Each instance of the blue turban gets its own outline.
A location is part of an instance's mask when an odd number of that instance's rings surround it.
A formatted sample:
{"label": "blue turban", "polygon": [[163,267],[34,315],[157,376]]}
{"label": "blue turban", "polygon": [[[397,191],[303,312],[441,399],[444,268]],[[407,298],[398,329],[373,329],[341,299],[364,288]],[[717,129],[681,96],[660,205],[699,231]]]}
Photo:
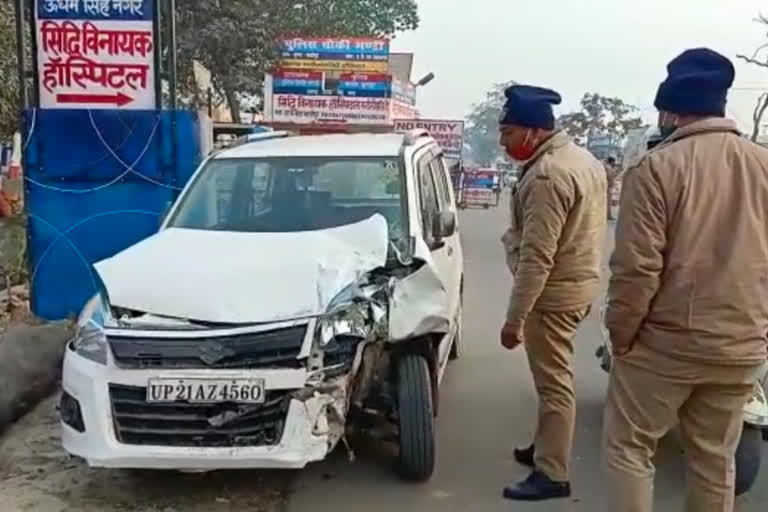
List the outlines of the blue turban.
{"label": "blue turban", "polygon": [[667,67],[668,77],[660,84],[654,104],[658,110],[682,115],[713,116],[724,116],[728,89],[734,84],[735,70],[731,61],[723,55],[706,48],[688,49],[670,62]]}
{"label": "blue turban", "polygon": [[523,85],[514,85],[505,90],[506,99],[499,121],[500,125],[516,125],[525,127],[551,130],[554,129],[554,117],[552,109],[552,105],[560,104],[562,100],[560,95],[555,91],[545,88]]}

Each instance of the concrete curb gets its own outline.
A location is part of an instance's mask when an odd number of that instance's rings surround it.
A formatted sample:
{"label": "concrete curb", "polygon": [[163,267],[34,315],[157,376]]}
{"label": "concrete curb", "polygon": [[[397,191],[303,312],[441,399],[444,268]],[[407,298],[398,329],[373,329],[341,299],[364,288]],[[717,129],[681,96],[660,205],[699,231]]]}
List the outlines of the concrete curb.
{"label": "concrete curb", "polygon": [[0,432],[17,420],[53,392],[60,377],[63,354],[67,342],[72,336],[71,325],[68,321],[40,326],[11,327],[0,339]]}

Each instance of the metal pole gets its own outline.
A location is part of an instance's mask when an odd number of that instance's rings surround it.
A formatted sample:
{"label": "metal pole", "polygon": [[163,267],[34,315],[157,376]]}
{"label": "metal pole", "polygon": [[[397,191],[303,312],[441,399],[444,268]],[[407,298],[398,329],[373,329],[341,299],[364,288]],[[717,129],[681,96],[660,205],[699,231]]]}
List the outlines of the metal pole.
{"label": "metal pole", "polygon": [[22,111],[28,106],[28,97],[26,67],[24,45],[25,41],[24,32],[25,27],[24,22],[25,15],[24,10],[24,0],[14,0],[16,39],[17,59],[19,87],[19,110]]}
{"label": "metal pole", "polygon": [[179,153],[178,146],[177,117],[177,70],[176,47],[176,19],[175,0],[167,0],[167,4],[168,42],[167,46],[168,56],[168,70],[167,70],[169,90],[169,104],[171,120],[171,144],[173,168],[174,172],[173,179],[175,184],[179,184],[179,166],[178,157]]}
{"label": "metal pole", "polygon": [[37,9],[34,3],[30,7],[29,28],[30,26],[30,44],[31,52],[32,70],[34,98],[32,98],[32,103],[36,108],[40,106],[39,79],[38,74],[38,57],[37,34],[37,26],[35,16]]}
{"label": "metal pole", "polygon": [[168,0],[168,52],[168,73],[170,100],[170,108],[174,110],[177,108],[177,70],[176,47],[176,32],[175,9],[175,0]]}
{"label": "metal pole", "polygon": [[155,97],[156,98],[155,105],[157,110],[162,110],[162,78],[163,74],[162,63],[162,40],[160,19],[161,17],[161,7],[160,0],[154,0],[153,11],[154,11],[153,18],[154,48],[153,62],[155,71],[154,81]]}

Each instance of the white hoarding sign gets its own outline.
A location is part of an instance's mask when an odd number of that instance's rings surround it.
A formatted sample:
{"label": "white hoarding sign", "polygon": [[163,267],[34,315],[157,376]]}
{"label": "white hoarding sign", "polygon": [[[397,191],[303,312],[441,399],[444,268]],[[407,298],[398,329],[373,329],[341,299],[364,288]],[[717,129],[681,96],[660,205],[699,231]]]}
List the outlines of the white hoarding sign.
{"label": "white hoarding sign", "polygon": [[378,125],[389,123],[390,101],[385,98],[354,98],[338,96],[278,94],[272,94],[271,109],[271,122],[276,123],[294,123],[298,124],[325,123],[372,124]]}
{"label": "white hoarding sign", "polygon": [[37,0],[36,5],[36,28],[40,107],[50,109],[152,109],[156,107],[155,90],[153,22],[154,0]]}
{"label": "white hoarding sign", "polygon": [[396,119],[394,122],[395,131],[402,132],[414,129],[425,129],[442,147],[447,157],[460,159],[463,147],[464,127],[464,122],[460,120],[411,119]]}

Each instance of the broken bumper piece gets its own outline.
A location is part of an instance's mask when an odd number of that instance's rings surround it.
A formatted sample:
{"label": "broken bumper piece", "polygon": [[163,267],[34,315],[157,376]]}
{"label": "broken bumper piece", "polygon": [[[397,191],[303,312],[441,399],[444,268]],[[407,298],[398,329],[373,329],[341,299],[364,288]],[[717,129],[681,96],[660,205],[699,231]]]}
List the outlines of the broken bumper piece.
{"label": "broken bumper piece", "polygon": [[[251,411],[235,420],[231,413],[221,412],[214,416],[204,417],[212,406],[173,403],[159,408],[147,406],[142,397],[147,381],[157,372],[147,371],[126,371],[98,365],[68,351],[66,355],[63,390],[79,402],[85,427],[82,433],[62,423],[62,439],[64,450],[85,460],[92,467],[197,470],[252,468],[301,468],[312,462],[324,459],[340,437],[336,418],[341,405],[330,394],[306,393],[307,373],[303,370],[215,371],[216,378],[263,378],[269,391],[265,407]],[[214,375],[204,370],[172,372],[176,378],[204,378]],[[303,395],[297,398],[299,389],[304,389]]]}

